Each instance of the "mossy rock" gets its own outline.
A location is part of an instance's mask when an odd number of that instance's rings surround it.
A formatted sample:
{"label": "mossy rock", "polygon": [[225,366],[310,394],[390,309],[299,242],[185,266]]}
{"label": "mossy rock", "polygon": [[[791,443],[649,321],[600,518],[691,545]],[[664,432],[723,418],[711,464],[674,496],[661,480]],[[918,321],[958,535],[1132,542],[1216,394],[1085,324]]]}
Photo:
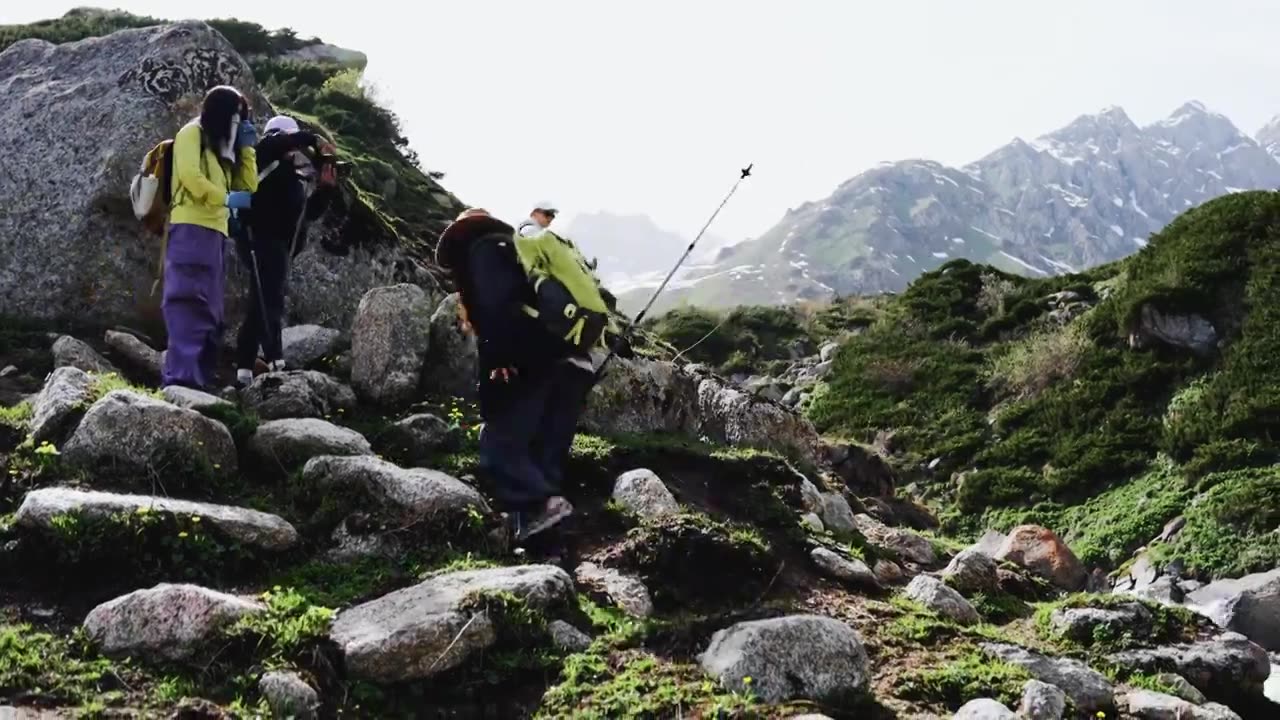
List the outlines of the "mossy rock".
{"label": "mossy rock", "polygon": [[648,522],[629,532],[623,543],[609,552],[605,562],[635,569],[645,581],[660,612],[676,608],[722,608],[759,598],[777,572],[778,564],[770,545],[758,532],[746,527],[726,524],[697,513],[683,513]]}

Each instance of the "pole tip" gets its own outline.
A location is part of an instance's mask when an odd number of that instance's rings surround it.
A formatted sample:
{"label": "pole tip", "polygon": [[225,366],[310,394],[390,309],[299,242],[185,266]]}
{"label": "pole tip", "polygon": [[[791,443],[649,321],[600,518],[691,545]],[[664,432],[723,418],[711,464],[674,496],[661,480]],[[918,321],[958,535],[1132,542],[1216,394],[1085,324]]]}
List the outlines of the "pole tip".
{"label": "pole tip", "polygon": [[751,172],[753,168],[754,164],[752,163],[745,168],[741,169],[741,179],[744,179],[751,175]]}

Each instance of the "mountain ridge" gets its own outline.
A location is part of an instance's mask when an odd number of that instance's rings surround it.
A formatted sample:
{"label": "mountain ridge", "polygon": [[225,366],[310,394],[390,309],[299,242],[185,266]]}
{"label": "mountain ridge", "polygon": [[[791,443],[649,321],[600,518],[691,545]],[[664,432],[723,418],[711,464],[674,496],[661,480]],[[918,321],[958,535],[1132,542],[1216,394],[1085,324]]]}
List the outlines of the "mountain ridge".
{"label": "mountain ridge", "polygon": [[[684,305],[723,307],[744,304],[783,304],[799,300],[826,300],[838,296],[902,291],[911,280],[953,258],[989,263],[1008,271],[1035,277],[1069,273],[1125,257],[1144,246],[1148,237],[1188,208],[1229,193],[1280,186],[1280,117],[1251,138],[1225,116],[1194,100],[1182,104],[1166,118],[1140,126],[1118,105],[1078,116],[1064,126],[1029,140],[1018,137],[960,168],[921,158],[882,163],[839,184],[829,196],[794,207],[766,233],[730,249],[709,266],[686,271],[660,304],[663,309]],[[630,307],[639,290],[623,295],[623,307]]]}

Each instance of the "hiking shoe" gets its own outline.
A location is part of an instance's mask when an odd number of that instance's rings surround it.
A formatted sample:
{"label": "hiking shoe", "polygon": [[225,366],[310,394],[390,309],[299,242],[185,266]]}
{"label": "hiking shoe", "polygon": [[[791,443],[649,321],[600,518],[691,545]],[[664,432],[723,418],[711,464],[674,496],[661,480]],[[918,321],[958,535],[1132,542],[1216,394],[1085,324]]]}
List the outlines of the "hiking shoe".
{"label": "hiking shoe", "polygon": [[571,515],[574,509],[571,503],[563,497],[555,496],[548,500],[542,513],[528,520],[528,524],[524,536],[526,538],[549,529]]}

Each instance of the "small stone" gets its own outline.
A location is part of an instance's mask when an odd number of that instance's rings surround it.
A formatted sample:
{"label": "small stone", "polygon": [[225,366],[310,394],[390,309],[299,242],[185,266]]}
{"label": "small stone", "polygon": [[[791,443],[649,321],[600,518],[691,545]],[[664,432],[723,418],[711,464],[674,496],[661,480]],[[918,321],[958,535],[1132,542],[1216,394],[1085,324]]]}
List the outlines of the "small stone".
{"label": "small stone", "polygon": [[52,349],[55,368],[68,367],[74,367],[87,373],[110,374],[119,372],[114,366],[86,343],[69,336],[62,336],[54,344]]}
{"label": "small stone", "polygon": [[1196,705],[1204,705],[1208,700],[1203,693],[1192,685],[1186,678],[1174,673],[1161,673],[1156,676],[1157,682],[1167,688],[1173,690],[1173,694]]}
{"label": "small stone", "polygon": [[833,342],[825,344],[821,349],[820,356],[822,362],[827,362],[833,360],[840,347],[838,343]]}
{"label": "small stone", "polygon": [[553,620],[548,625],[548,629],[553,645],[566,652],[575,653],[587,651],[593,640],[587,635],[572,625],[562,620]]}
{"label": "small stone", "polygon": [[823,495],[813,482],[806,478],[801,478],[800,483],[801,502],[804,510],[810,513],[821,515],[824,507],[824,500]]}
{"label": "small stone", "polygon": [[33,414],[30,426],[31,439],[37,444],[46,441],[56,442],[71,429],[72,423],[90,397],[93,380],[86,372],[74,367],[62,367],[53,371],[43,388],[32,403]]}
{"label": "small stone", "polygon": [[970,549],[989,556],[994,559],[1007,539],[1006,535],[994,530],[988,530],[984,534]]}
{"label": "small stone", "polygon": [[874,572],[878,580],[884,585],[895,585],[900,583],[905,580],[905,574],[901,567],[896,563],[892,561],[882,559],[877,561],[874,567]]}
{"label": "small stone", "polygon": [[1024,684],[1022,700],[1019,709],[1019,716],[1025,720],[1061,720],[1066,712],[1067,700],[1066,694],[1059,687],[1037,680],[1031,680]]}
{"label": "small stone", "polygon": [[326,357],[335,354],[341,345],[341,335],[339,331],[315,325],[302,325],[285,328],[282,333],[282,347],[284,360],[289,368],[298,369],[305,369]]}
{"label": "small stone", "polygon": [[827,493],[822,496],[822,519],[825,526],[838,536],[849,536],[857,530],[852,509],[846,499],[838,493]]}
{"label": "small stone", "polygon": [[633,617],[644,618],[653,615],[654,608],[649,591],[639,578],[623,574],[613,569],[601,567],[594,563],[588,562],[580,565],[575,572],[577,582],[588,590],[607,597],[614,604]]}
{"label": "small stone", "polygon": [[175,385],[163,388],[161,393],[165,400],[176,406],[203,413],[220,408],[229,408],[234,407],[233,403],[213,395],[193,389]]}
{"label": "small stone", "polygon": [[315,717],[320,704],[318,693],[297,673],[276,671],[267,673],[260,679],[259,691],[266,700],[274,715],[278,717],[300,720],[308,720]]}
{"label": "small stone", "polygon": [[680,512],[680,506],[674,497],[656,474],[646,469],[637,469],[621,475],[616,480],[612,497],[623,508],[645,519],[651,519]]}
{"label": "small stone", "polygon": [[1013,712],[997,701],[989,699],[977,699],[967,703],[953,716],[953,720],[1017,720]]}
{"label": "small stone", "polygon": [[966,595],[997,592],[999,588],[998,568],[993,558],[987,555],[972,549],[966,549],[956,556],[942,573],[943,578],[947,580],[950,585]]}
{"label": "small stone", "polygon": [[872,542],[897,554],[901,559],[924,566],[931,566],[938,560],[932,544],[928,539],[911,532],[888,527],[880,521],[866,514],[861,514],[854,517],[855,528]]}
{"label": "small stone", "polygon": [[879,590],[880,584],[875,574],[860,560],[853,558],[846,558],[826,548],[818,547],[811,552],[811,558],[816,566],[828,577],[862,587]]}
{"label": "small stone", "polygon": [[261,604],[223,593],[193,585],[161,584],[149,589],[136,591],[98,606],[85,619],[84,626],[90,638],[107,655],[128,655],[159,662],[168,661],[179,662],[193,659],[209,648],[221,631],[248,615],[266,611]]}
{"label": "small stone", "polygon": [[919,575],[911,581],[904,592],[907,597],[920,603],[930,610],[944,617],[965,625],[978,624],[981,620],[976,610],[964,597],[937,578],[929,575]]}
{"label": "small stone", "polygon": [[264,420],[296,418],[326,418],[355,409],[356,397],[352,389],[323,373],[312,371],[289,371],[263,374],[257,377],[243,393],[243,405]]}
{"label": "small stone", "polygon": [[104,342],[120,357],[127,361],[130,367],[153,383],[158,384],[161,379],[163,367],[163,353],[152,348],[132,334],[115,331],[106,331]]}
{"label": "small stone", "polygon": [[414,463],[425,462],[442,452],[451,452],[460,447],[463,439],[461,431],[451,427],[446,421],[434,415],[424,413],[412,415],[389,426],[379,442],[389,452],[404,456]]}
{"label": "small stone", "polygon": [[824,533],[825,527],[821,519],[815,513],[806,513],[801,518],[801,524],[808,529],[816,533]]}

